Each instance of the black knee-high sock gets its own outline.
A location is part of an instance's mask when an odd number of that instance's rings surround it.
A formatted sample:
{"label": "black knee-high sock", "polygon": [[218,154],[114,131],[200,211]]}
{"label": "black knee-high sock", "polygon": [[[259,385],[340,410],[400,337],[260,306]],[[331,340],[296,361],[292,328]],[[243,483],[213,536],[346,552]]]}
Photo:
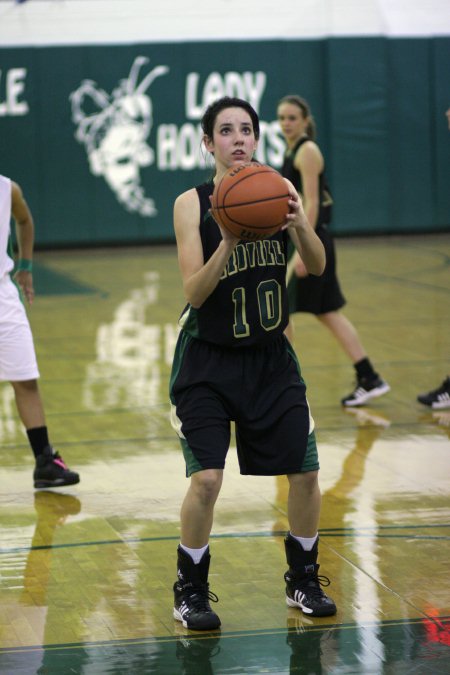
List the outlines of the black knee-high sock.
{"label": "black knee-high sock", "polygon": [[369,358],[365,357],[356,363],[354,365],[357,375],[358,380],[365,379],[372,379],[378,376],[372,365]]}
{"label": "black knee-high sock", "polygon": [[42,454],[45,447],[49,445],[48,431],[46,426],[27,429],[27,434],[33,453],[35,457]]}

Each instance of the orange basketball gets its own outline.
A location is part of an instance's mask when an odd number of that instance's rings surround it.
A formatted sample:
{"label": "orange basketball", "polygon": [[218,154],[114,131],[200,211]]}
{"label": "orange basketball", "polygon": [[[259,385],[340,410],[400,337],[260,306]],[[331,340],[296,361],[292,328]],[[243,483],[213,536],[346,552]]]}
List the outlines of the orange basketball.
{"label": "orange basketball", "polygon": [[236,236],[243,240],[254,241],[268,237],[276,233],[285,222],[289,209],[289,192],[286,182],[278,172],[270,167],[256,162],[239,165],[229,169],[215,187],[212,199],[212,213],[217,222]]}

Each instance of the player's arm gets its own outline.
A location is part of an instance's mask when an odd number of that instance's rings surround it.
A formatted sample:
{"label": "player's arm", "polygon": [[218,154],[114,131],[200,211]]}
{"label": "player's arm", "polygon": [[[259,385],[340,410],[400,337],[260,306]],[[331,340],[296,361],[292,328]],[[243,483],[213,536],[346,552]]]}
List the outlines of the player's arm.
{"label": "player's arm", "polygon": [[14,279],[20,287],[27,301],[31,304],[34,297],[33,279],[31,269],[20,269],[20,261],[27,261],[31,262],[33,258],[34,236],[34,224],[31,212],[25,200],[20,186],[16,183],[12,181],[11,206],[11,211],[15,222],[16,236],[18,248],[19,262],[19,268],[14,275]]}
{"label": "player's arm", "polygon": [[306,268],[309,273],[319,276],[322,274],[325,268],[325,251],[322,243],[315,231],[310,224],[304,211],[301,198],[290,181],[285,179],[288,185],[291,198],[289,202],[290,208],[290,212],[287,217],[287,227],[292,241]]}
{"label": "player's arm", "polygon": [[[301,173],[303,195],[301,196],[303,203],[303,207],[309,222],[315,230],[317,224],[320,206],[319,181],[319,175],[323,169],[323,158],[319,148],[314,142],[308,141],[300,147],[294,159],[294,166]],[[287,279],[289,280],[293,272],[300,278],[307,276],[308,272],[306,266],[298,253],[294,253],[289,264]]]}
{"label": "player's arm", "polygon": [[199,308],[215,289],[232,252],[239,240],[233,237],[224,237],[215,251],[205,265],[199,228],[200,214],[200,205],[197,192],[194,188],[177,197],[174,206],[174,224],[178,253],[178,261],[183,283],[183,288],[186,299],[194,308]]}
{"label": "player's arm", "polygon": [[302,182],[302,191],[303,207],[307,218],[312,227],[315,229],[317,225],[320,207],[319,176],[323,169],[323,156],[318,146],[313,141],[308,141],[301,146],[298,151],[294,161],[294,165],[301,174]]}

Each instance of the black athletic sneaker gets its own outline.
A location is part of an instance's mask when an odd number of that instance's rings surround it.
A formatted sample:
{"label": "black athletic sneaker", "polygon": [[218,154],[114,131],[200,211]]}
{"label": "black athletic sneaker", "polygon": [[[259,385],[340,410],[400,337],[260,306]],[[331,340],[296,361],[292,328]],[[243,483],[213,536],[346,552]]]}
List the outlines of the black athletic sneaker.
{"label": "black athletic sneaker", "polygon": [[217,629],[221,624],[220,619],[210,606],[209,601],[218,602],[218,597],[209,590],[209,585],[207,581],[210,561],[209,548],[204,554],[200,562],[195,564],[189,555],[178,546],[178,579],[174,585],[174,604],[173,615],[176,620],[181,621],[184,627],[193,630],[211,631]]}
{"label": "black athletic sneaker", "polygon": [[59,453],[54,451],[51,446],[47,446],[41,455],[36,458],[36,464],[33,476],[35,488],[40,488],[59,487],[77,484],[80,480],[79,474],[70,470],[66,465]]}
{"label": "black athletic sneaker", "polygon": [[288,606],[300,608],[305,615],[312,616],[325,616],[334,615],[337,610],[334,601],[325,594],[321,587],[330,585],[330,581],[327,577],[318,575],[319,566],[317,563],[319,539],[315,543],[312,550],[308,551],[304,550],[300,543],[289,534],[285,539],[286,558],[289,568],[284,577],[286,584],[286,602]]}
{"label": "black athletic sneaker", "polygon": [[337,610],[336,606],[333,600],[325,594],[321,587],[330,585],[330,581],[327,577],[317,575],[320,565],[315,565],[313,572],[302,577],[298,577],[288,570],[284,576],[286,583],[286,602],[289,607],[297,607],[301,609],[304,614],[311,616],[327,616],[334,615]]}
{"label": "black athletic sneaker", "polygon": [[373,378],[364,378],[358,379],[354,390],[347,396],[341,400],[342,405],[347,407],[363,405],[372,399],[381,396],[390,391],[390,386],[383,380],[377,376]]}
{"label": "black athletic sneaker", "polygon": [[209,590],[209,584],[202,584],[196,585],[189,583],[181,586],[180,582],[175,582],[174,587],[174,591],[175,601],[173,615],[175,619],[182,622],[183,626],[192,630],[203,630],[208,631],[216,629],[221,625],[220,619],[210,606],[209,601],[218,602],[218,597]]}
{"label": "black athletic sneaker", "polygon": [[434,409],[439,409],[450,408],[450,375],[444,381],[440,387],[427,393],[418,395],[417,400],[421,403]]}

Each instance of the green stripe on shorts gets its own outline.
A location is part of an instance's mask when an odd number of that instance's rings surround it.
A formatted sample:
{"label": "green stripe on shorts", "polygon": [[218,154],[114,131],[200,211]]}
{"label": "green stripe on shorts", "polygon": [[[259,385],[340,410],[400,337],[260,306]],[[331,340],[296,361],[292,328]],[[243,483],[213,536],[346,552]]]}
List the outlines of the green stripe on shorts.
{"label": "green stripe on shorts", "polygon": [[187,477],[191,476],[194,473],[202,470],[202,466],[200,465],[198,461],[193,454],[191,449],[188,444],[186,438],[180,438],[180,442],[182,449],[186,465],[186,473]]}
{"label": "green stripe on shorts", "polygon": [[316,440],[314,431],[312,431],[308,437],[307,449],[305,455],[301,470],[301,472],[318,471],[320,468]]}

